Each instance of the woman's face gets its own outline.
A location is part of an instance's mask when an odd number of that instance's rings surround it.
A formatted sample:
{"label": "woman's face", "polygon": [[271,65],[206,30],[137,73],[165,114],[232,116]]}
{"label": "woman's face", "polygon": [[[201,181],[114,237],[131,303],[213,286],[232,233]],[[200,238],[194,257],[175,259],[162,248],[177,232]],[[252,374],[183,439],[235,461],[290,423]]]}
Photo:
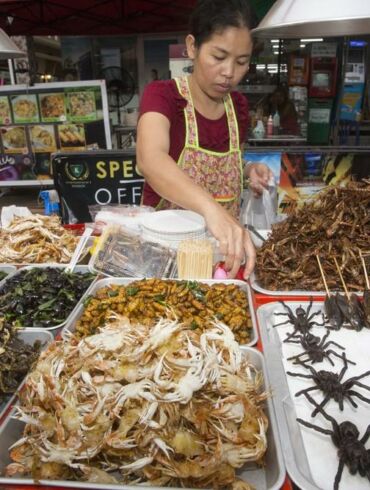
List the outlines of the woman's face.
{"label": "woman's face", "polygon": [[210,39],[198,48],[195,45],[193,35],[188,35],[186,40],[188,55],[194,62],[194,70],[192,75],[199,86],[209,97],[216,99],[222,98],[237,86],[248,70],[252,51],[252,39],[249,30],[245,27],[241,28],[229,27],[218,33],[214,33]]}

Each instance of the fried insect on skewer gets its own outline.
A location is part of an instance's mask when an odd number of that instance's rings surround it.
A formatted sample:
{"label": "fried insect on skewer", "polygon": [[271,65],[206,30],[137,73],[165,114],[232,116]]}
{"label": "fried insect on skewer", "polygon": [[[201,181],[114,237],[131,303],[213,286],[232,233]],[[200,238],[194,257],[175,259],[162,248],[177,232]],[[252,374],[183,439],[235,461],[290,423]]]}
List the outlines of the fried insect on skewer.
{"label": "fried insect on skewer", "polygon": [[328,287],[323,268],[320,259],[320,258],[317,254],[316,257],[319,267],[320,271],[326,291],[326,295],[324,303],[324,310],[328,320],[333,329],[339,330],[343,323],[343,316],[341,311],[337,304],[335,296],[331,295],[330,291]]}
{"label": "fried insect on skewer", "polygon": [[345,296],[341,295],[337,292],[336,299],[337,303],[345,319],[351,327],[357,331],[359,331],[363,328],[364,324],[364,314],[360,303],[357,295],[353,293],[349,294],[348,290],[343,277],[342,273],[337,260],[334,256],[334,261],[343,286],[345,292]]}
{"label": "fried insect on skewer", "polygon": [[365,282],[366,286],[364,290],[363,299],[363,307],[365,315],[366,321],[366,326],[370,328],[370,284],[364,257],[370,256],[370,253],[363,254],[360,249],[359,253],[364,272]]}

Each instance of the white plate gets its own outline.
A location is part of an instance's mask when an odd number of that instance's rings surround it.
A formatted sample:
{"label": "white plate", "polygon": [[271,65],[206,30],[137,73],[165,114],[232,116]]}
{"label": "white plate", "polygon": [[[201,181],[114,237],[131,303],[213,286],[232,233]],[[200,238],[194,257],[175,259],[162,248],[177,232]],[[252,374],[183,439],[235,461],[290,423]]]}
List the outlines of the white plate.
{"label": "white plate", "polygon": [[173,235],[189,233],[205,232],[206,228],[204,218],[200,215],[191,211],[183,210],[164,210],[144,215],[141,221],[142,227],[152,232]]}

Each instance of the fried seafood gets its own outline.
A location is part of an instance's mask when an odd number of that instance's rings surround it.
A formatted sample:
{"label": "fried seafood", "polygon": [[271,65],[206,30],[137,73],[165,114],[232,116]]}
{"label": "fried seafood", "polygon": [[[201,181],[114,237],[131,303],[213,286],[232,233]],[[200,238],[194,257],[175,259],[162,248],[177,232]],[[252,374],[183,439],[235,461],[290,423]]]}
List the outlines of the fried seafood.
{"label": "fried seafood", "polygon": [[262,407],[267,395],[263,390],[263,377],[243,354],[230,329],[217,320],[211,329],[203,333],[184,328],[178,321],[162,319],[153,327],[131,323],[127,318],[114,314],[114,321],[100,329],[98,333],[81,340],[74,336],[51,345],[41,355],[36,367],[27,378],[16,417],[26,423],[23,437],[10,448],[12,463],[5,468],[7,476],[19,473],[39,478],[83,480],[98,483],[149,484],[153,486],[221,487],[236,484],[235,470],[250,462],[262,463],[267,447],[266,435],[268,420]]}
{"label": "fried seafood", "polygon": [[319,256],[324,270],[329,289],[338,289],[338,274],[333,259],[336,258],[343,273],[345,282],[350,291],[362,291],[365,287],[364,278],[360,272],[359,250],[365,251],[369,249],[370,223],[370,182],[350,182],[347,187],[329,187],[319,194],[318,198],[298,209],[284,221],[275,225],[269,238],[257,252],[256,278],[260,286],[269,290],[303,290],[324,291],[324,284],[314,256]]}
{"label": "fried seafood", "polygon": [[6,228],[0,229],[0,262],[5,263],[43,263],[47,262],[64,263],[69,263],[79,239],[61,226],[58,216],[46,216],[35,214],[25,218],[15,217],[11,224]]}
{"label": "fried seafood", "polygon": [[109,315],[112,310],[125,315],[130,319],[150,325],[154,324],[157,319],[165,315],[177,319],[189,328],[194,330],[207,328],[215,317],[227,324],[233,332],[238,342],[243,343],[249,343],[252,324],[248,304],[248,300],[244,291],[234,284],[221,284],[208,285],[200,282],[153,279],[132,281],[128,286],[114,285],[100,289],[95,296],[88,300],[85,311],[78,321],[76,328],[77,335],[82,337],[95,332],[97,328]]}

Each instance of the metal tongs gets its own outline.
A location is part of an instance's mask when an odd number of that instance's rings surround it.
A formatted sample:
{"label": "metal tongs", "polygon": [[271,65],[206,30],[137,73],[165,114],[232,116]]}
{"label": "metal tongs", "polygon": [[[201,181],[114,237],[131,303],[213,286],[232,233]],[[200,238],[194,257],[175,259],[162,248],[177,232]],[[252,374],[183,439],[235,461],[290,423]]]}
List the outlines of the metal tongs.
{"label": "metal tongs", "polygon": [[68,265],[65,270],[65,272],[67,272],[72,273],[79,260],[87,242],[92,233],[93,229],[89,227],[86,227],[78,242],[74,252]]}
{"label": "metal tongs", "polygon": [[249,230],[247,231],[250,231],[263,242],[266,241],[266,237],[265,239],[257,230],[254,226],[249,224],[244,224],[245,228]]}

